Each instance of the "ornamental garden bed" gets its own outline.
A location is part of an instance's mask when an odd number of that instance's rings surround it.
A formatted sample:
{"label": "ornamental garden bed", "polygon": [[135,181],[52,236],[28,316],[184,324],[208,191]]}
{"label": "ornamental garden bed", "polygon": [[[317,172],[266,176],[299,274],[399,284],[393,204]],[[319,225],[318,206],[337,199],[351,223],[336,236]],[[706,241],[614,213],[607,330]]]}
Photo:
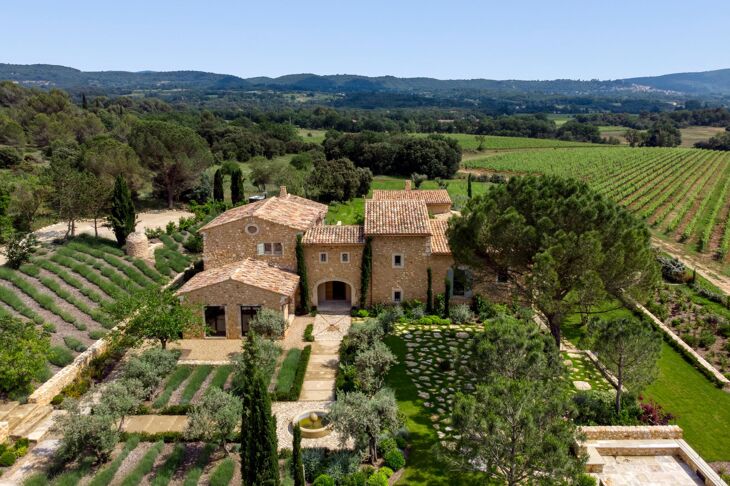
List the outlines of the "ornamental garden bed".
{"label": "ornamental garden bed", "polygon": [[730,310],[727,306],[727,298],[723,301],[722,296],[715,297],[714,292],[698,287],[685,284],[666,284],[654,294],[647,307],[650,311],[696,352],[723,374],[730,375]]}
{"label": "ornamental garden bed", "polygon": [[[149,409],[150,413],[179,414],[185,414],[191,404],[198,403],[205,392],[214,387],[226,390],[230,389],[233,367],[228,365],[221,366],[201,365],[179,365],[167,377],[145,405]],[[146,413],[148,410],[141,410]]]}

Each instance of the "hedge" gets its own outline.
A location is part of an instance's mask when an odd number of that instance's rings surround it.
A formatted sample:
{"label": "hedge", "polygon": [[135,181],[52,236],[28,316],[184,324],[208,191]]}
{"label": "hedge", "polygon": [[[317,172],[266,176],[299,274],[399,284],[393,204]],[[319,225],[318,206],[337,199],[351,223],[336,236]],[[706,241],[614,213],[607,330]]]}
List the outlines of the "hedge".
{"label": "hedge", "polygon": [[287,396],[278,398],[283,401],[297,401],[299,398],[311,353],[311,345],[307,345],[301,352],[295,376],[291,387]]}
{"label": "hedge", "polygon": [[314,342],[315,340],[313,333],[313,324],[311,323],[307,325],[303,334],[303,338],[305,342]]}
{"label": "hedge", "polygon": [[69,364],[73,361],[73,356],[70,351],[62,347],[58,346],[52,346],[49,350],[47,357],[48,361],[52,364],[59,367],[63,367]]}
{"label": "hedge", "polygon": [[275,396],[280,398],[282,400],[290,400],[291,388],[292,388],[301,357],[302,351],[297,348],[292,348],[287,353],[281,365],[277,380],[275,392]]}

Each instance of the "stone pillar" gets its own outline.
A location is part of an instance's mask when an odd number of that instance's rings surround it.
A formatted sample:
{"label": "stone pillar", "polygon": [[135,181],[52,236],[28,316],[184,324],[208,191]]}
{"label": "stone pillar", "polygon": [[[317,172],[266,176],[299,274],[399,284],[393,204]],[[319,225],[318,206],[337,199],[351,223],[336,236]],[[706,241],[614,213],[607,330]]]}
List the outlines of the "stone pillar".
{"label": "stone pillar", "polygon": [[142,232],[136,232],[129,234],[126,240],[126,251],[127,255],[138,258],[145,259],[149,258],[149,243],[146,235]]}

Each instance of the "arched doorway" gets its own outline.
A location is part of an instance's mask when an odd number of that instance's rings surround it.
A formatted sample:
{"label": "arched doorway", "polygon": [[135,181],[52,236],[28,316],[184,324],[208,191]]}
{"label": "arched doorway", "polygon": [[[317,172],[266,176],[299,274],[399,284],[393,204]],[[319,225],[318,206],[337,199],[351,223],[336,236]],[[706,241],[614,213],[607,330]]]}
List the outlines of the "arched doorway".
{"label": "arched doorway", "polygon": [[330,308],[341,308],[345,307],[350,308],[352,305],[352,290],[351,285],[346,282],[337,280],[332,280],[320,283],[317,287],[317,306],[319,310]]}

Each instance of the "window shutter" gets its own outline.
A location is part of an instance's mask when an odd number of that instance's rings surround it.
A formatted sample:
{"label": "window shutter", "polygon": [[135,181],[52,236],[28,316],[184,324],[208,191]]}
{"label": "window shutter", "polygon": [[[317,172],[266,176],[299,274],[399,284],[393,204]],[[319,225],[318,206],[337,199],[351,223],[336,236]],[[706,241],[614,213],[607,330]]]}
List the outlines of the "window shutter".
{"label": "window shutter", "polygon": [[259,243],[258,245],[257,243],[257,254],[259,255],[263,255],[264,253],[264,245],[263,243]]}

